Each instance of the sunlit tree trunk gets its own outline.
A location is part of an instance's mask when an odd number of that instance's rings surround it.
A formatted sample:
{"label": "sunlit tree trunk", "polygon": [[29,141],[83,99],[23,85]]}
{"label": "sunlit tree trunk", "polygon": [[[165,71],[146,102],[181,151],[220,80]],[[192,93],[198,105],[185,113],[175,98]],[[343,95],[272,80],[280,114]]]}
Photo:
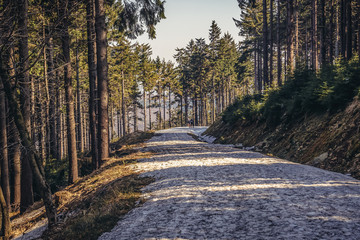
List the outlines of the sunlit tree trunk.
{"label": "sunlit tree trunk", "polygon": [[99,160],[100,162],[109,157],[109,140],[108,105],[108,73],[107,50],[107,31],[105,15],[105,0],[95,0],[95,28],[96,32],[97,64],[98,97],[99,101],[98,108],[98,146]]}
{"label": "sunlit tree trunk", "polygon": [[78,178],[78,166],[77,162],[76,139],[75,115],[74,106],[74,98],[72,82],[72,74],[70,54],[70,38],[68,30],[69,21],[68,17],[69,17],[68,9],[69,9],[69,0],[63,0],[62,5],[61,12],[61,16],[63,16],[62,25],[62,33],[61,38],[63,54],[64,62],[65,63],[64,70],[64,83],[66,103],[66,107],[67,111],[66,114],[67,136],[67,140],[68,152],[67,152],[69,163],[69,183],[74,183]]}

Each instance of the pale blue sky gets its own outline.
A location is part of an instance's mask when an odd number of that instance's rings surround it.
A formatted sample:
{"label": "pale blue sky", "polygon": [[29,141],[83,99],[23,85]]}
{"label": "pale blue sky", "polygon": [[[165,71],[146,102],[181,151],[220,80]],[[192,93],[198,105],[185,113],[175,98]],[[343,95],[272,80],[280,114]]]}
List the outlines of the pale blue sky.
{"label": "pale blue sky", "polygon": [[162,20],[156,27],[157,31],[157,36],[155,40],[149,40],[145,34],[136,40],[141,43],[150,43],[153,51],[153,57],[158,56],[167,60],[173,60],[173,56],[177,47],[185,47],[190,40],[203,37],[208,41],[208,34],[212,20],[215,20],[221,29],[223,33],[229,32],[238,43],[241,39],[238,35],[239,30],[235,26],[233,18],[239,19],[240,14],[240,10],[238,6],[237,0],[166,0],[165,7],[165,11],[166,19]]}

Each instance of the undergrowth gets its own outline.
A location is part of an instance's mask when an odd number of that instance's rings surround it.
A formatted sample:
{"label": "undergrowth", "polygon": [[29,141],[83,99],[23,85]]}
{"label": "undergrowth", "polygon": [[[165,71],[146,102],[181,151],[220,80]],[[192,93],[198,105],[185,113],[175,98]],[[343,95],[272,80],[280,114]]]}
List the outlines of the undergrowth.
{"label": "undergrowth", "polygon": [[357,96],[360,96],[360,66],[358,57],[354,57],[351,61],[338,60],[334,65],[329,65],[322,68],[320,72],[316,73],[304,66],[299,66],[296,71],[292,74],[282,87],[267,90],[264,95],[250,95],[242,97],[236,100],[234,104],[228,107],[223,114],[222,118],[224,122],[232,124],[238,121],[249,122],[256,120],[266,121],[268,127],[276,127],[281,121],[290,122],[311,114],[317,114],[327,112],[331,114],[343,109]]}
{"label": "undergrowth", "polygon": [[[45,232],[41,239],[96,239],[104,232],[111,230],[122,216],[142,202],[140,198],[141,194],[141,189],[152,182],[153,178],[147,178],[139,177],[139,173],[134,172],[130,165],[136,163],[137,159],[149,158],[152,154],[148,152],[140,152],[133,149],[135,147],[141,147],[141,143],[151,138],[155,134],[152,132],[137,132],[120,139],[116,146],[116,154],[102,165],[100,169],[83,175],[76,183],[66,186],[68,167],[66,161],[57,162],[56,160],[49,161],[46,171],[47,177],[53,189],[62,189],[54,194],[55,202],[60,220],[58,224],[53,228]],[[45,218],[44,211],[41,211],[41,205],[39,201],[36,214],[28,212],[35,217],[19,216],[15,219],[16,225],[13,225],[13,234],[16,235],[29,228],[37,222]],[[84,157],[79,163],[79,169],[84,168],[86,173],[88,166],[88,159]]]}

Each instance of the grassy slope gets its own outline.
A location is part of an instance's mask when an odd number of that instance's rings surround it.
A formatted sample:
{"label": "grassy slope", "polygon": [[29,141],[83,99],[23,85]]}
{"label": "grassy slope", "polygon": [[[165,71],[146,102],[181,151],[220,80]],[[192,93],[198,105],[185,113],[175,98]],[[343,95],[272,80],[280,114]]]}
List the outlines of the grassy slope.
{"label": "grassy slope", "polygon": [[[111,230],[116,224],[119,218],[138,205],[143,201],[140,198],[141,193],[140,189],[154,181],[150,178],[142,178],[131,168],[131,164],[135,163],[137,159],[148,158],[153,154],[135,151],[133,147],[141,147],[141,143],[153,136],[153,133],[147,133],[137,132],[122,139],[111,145],[117,154],[104,163],[100,169],[82,178],[75,183],[54,194],[55,202],[58,208],[58,213],[62,220],[55,228],[45,233],[42,239],[96,239],[104,232]],[[14,216],[13,221],[13,234],[16,235],[30,228],[45,218],[43,208],[41,203],[35,203],[33,210],[22,216]]]}
{"label": "grassy slope", "polygon": [[[217,143],[241,143],[247,146],[256,146],[260,151],[293,161],[307,164],[329,170],[344,173],[350,173],[353,177],[360,178],[360,101],[356,98],[346,109],[335,114],[329,115],[328,113],[316,114],[294,120],[289,123],[282,123],[275,128],[267,127],[266,121],[248,121],[240,120],[234,123],[224,123],[221,118],[207,130],[206,134],[212,135],[217,137]],[[316,158],[321,155],[324,158]]]}

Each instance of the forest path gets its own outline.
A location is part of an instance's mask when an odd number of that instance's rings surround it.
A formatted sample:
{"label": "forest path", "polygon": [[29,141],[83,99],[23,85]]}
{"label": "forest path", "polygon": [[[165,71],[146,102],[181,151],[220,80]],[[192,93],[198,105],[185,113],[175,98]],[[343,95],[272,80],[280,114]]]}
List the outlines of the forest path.
{"label": "forest path", "polygon": [[188,135],[189,128],[175,128],[157,132],[157,135],[147,142],[147,149],[157,153],[151,159],[144,159],[134,166],[139,170],[144,172],[142,176],[152,176],[157,180],[144,189],[145,204],[133,210],[123,218],[113,230],[102,235],[99,240],[116,239],[280,239],[360,239],[360,182],[347,176],[267,156],[259,153],[240,150],[232,147],[198,142]]}

